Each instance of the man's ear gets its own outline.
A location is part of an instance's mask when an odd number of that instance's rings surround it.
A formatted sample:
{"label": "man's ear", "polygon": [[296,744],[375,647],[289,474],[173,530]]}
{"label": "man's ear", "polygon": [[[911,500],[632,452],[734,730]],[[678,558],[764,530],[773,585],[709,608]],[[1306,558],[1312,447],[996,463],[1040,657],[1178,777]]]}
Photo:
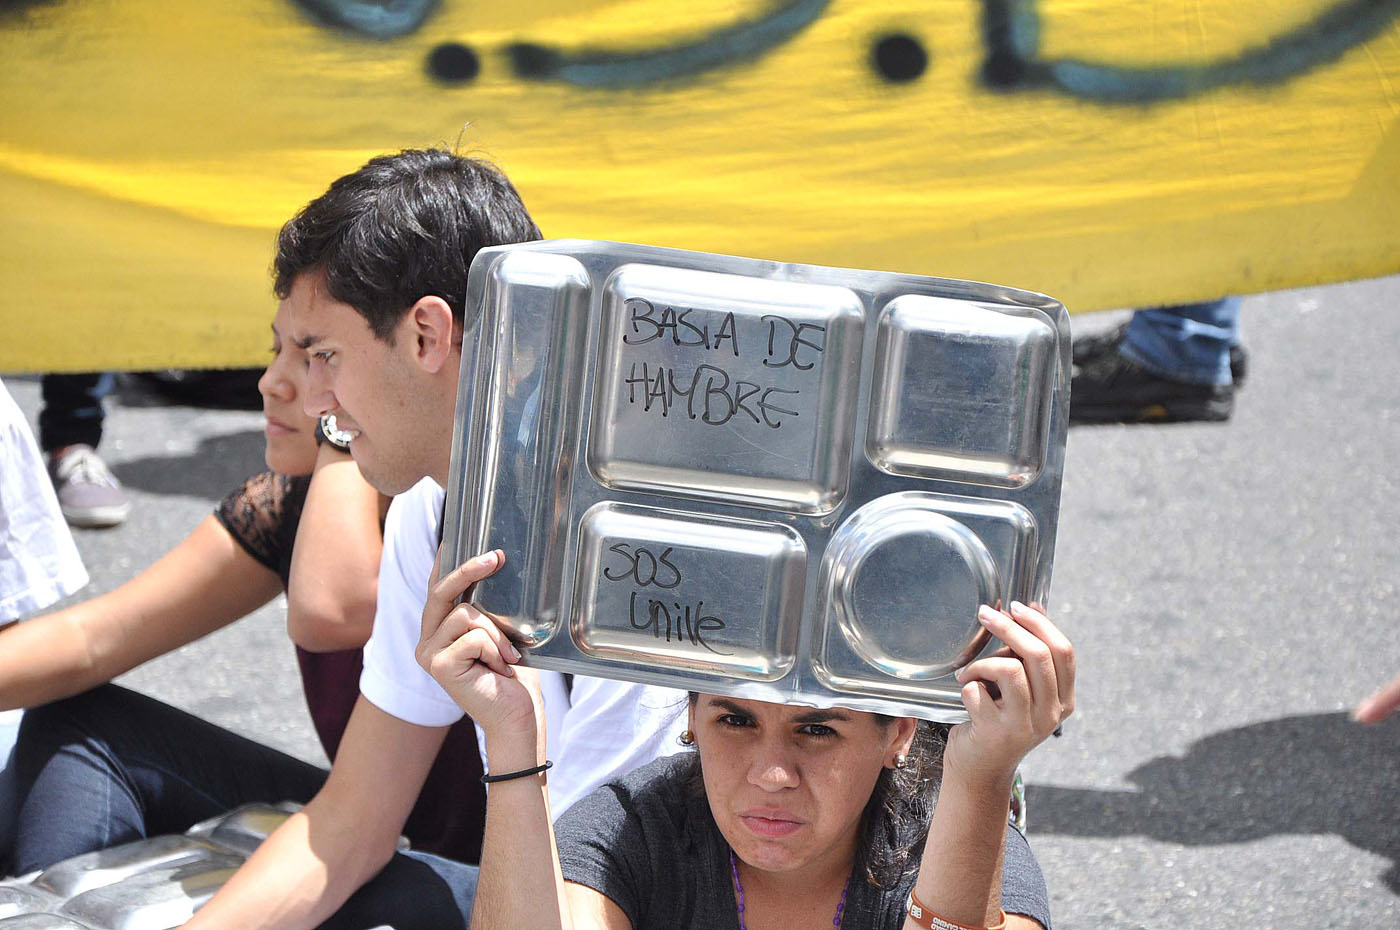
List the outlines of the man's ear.
{"label": "man's ear", "polygon": [[421,297],[411,308],[407,317],[404,337],[413,340],[409,348],[416,360],[429,372],[436,373],[442,369],[460,342],[451,308],[442,298],[435,296]]}

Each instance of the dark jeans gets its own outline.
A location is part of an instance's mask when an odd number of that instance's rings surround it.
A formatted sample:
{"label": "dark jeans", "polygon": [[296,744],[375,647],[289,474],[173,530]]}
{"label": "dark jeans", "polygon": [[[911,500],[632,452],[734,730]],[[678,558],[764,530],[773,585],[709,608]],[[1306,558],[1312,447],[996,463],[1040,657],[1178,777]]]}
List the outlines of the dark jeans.
{"label": "dark jeans", "polygon": [[80,374],[44,374],[41,379],[42,406],[38,418],[40,447],[46,453],[68,445],[82,443],[95,447],[100,443],[104,415],[103,400],[113,387],[115,376],[111,373],[84,373]]}
{"label": "dark jeans", "polygon": [[1231,383],[1229,354],[1231,346],[1240,345],[1239,298],[1231,297],[1207,302],[1137,310],[1129,321],[1120,350],[1125,355],[1159,376],[1188,383],[1208,385],[1227,385]]}
{"label": "dark jeans", "polygon": [[[20,803],[13,861],[15,874],[23,874],[75,855],[159,834],[182,832],[194,824],[249,802],[308,801],[323,785],[327,772],[135,692],[113,685],[105,685],[84,694],[25,712],[14,760]],[[399,929],[467,927],[475,891],[477,868],[417,851],[398,854],[375,879],[365,885],[324,927],[351,930],[387,924]]]}

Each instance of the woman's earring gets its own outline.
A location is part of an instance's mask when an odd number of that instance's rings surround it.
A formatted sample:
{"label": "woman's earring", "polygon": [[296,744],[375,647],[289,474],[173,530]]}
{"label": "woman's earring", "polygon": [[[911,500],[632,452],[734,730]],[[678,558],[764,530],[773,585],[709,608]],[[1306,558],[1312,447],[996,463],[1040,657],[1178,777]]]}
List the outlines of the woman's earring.
{"label": "woman's earring", "polygon": [[907,757],[902,754],[897,754],[894,759],[894,768],[897,770],[904,770],[907,766]]}
{"label": "woman's earring", "polygon": [[689,747],[695,745],[695,738],[693,732],[686,728],[678,737],[678,742],[683,746]]}

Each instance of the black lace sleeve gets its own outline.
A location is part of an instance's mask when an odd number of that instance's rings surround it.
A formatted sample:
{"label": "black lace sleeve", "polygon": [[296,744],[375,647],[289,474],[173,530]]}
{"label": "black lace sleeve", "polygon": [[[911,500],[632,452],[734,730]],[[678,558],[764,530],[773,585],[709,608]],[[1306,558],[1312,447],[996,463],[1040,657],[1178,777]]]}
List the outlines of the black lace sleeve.
{"label": "black lace sleeve", "polygon": [[223,499],[213,514],[240,545],[255,559],[278,574],[284,586],[288,583],[293,545],[310,481],[310,476],[289,477],[271,472],[264,472],[254,476]]}

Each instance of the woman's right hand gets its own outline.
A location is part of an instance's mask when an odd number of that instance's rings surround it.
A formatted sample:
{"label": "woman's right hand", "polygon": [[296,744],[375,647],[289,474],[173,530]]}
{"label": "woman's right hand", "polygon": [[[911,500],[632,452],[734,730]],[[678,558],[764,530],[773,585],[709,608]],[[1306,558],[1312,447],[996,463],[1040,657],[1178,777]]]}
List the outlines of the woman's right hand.
{"label": "woman's right hand", "polygon": [[419,663],[487,735],[515,733],[534,737],[538,724],[543,718],[537,678],[526,669],[515,668],[522,656],[502,630],[490,618],[468,603],[456,603],[471,585],[493,574],[504,562],[504,552],[494,550],[468,560],[441,579],[434,579],[423,611],[420,641],[415,652]]}

